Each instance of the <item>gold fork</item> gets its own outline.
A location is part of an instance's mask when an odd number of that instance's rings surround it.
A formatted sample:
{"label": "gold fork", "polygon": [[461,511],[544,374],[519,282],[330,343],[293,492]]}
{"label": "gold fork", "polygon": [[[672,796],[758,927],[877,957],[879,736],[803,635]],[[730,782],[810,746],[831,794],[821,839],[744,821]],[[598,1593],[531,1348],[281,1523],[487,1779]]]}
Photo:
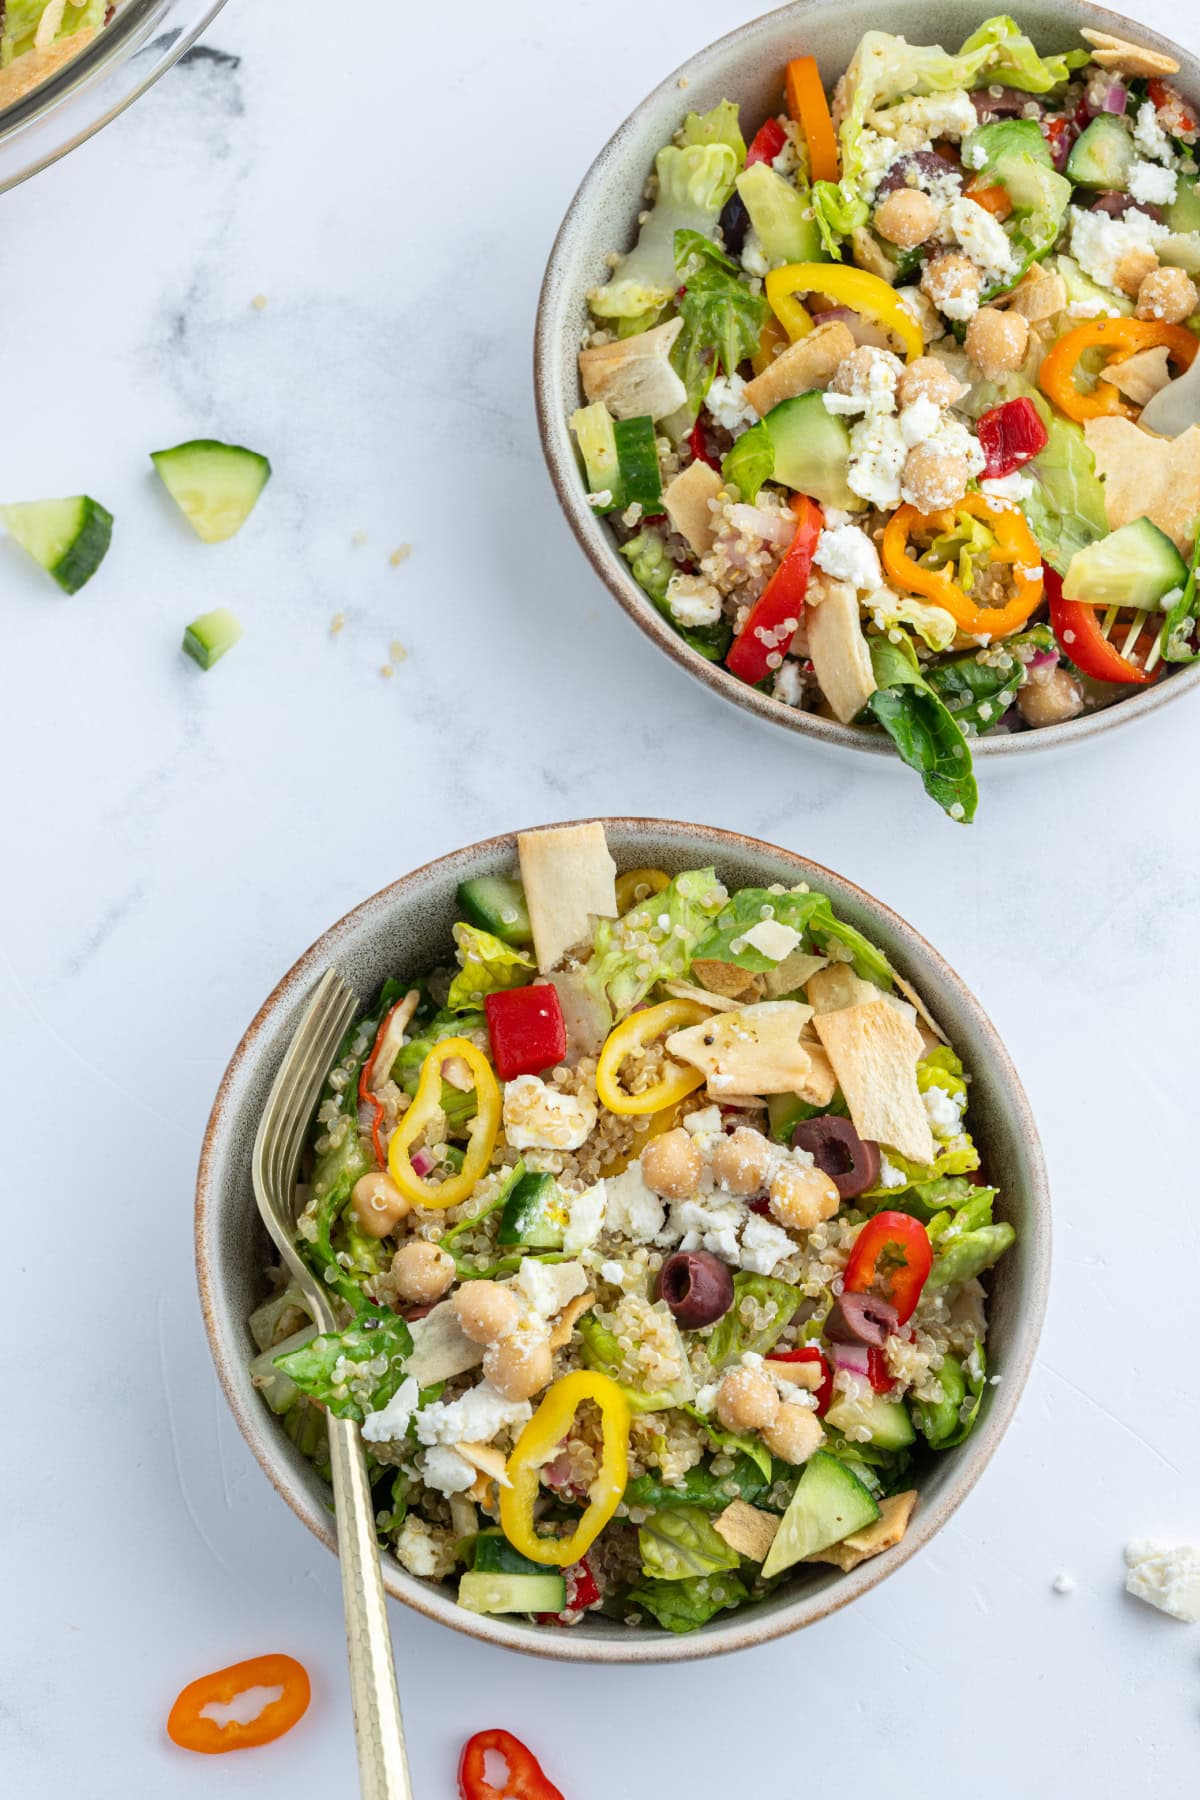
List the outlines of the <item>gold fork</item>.
{"label": "gold fork", "polygon": [[[351,1694],[363,1800],[412,1800],[370,1489],[357,1423],[326,1414],[347,1636]],[[253,1185],[260,1214],[319,1332],[337,1329],[329,1296],[298,1253],[295,1238],[295,1183],[301,1148],[322,1087],[346,1029],[358,1008],[358,998],[332,968],[322,976],[272,1085],[255,1140],[252,1167]]]}

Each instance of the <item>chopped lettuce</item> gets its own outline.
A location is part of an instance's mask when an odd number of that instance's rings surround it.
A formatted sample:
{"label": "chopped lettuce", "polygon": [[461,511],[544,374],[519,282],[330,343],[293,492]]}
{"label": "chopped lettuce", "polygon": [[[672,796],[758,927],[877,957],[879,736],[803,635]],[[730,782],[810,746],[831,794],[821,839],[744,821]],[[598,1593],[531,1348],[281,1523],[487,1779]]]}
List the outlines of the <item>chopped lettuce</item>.
{"label": "chopped lettuce", "polygon": [[[43,16],[48,10],[48,0],[8,0],[7,7],[0,7],[0,67],[6,66],[17,56],[33,49],[36,32]],[[83,29],[98,29],[103,25],[107,9],[107,0],[84,0],[78,4],[67,4],[54,32],[54,39],[61,39]]]}
{"label": "chopped lettuce", "polygon": [[483,929],[457,922],[452,929],[460,968],[450,987],[447,1003],[450,1012],[474,1010],[486,994],[527,984],[536,972],[536,965],[532,958]]}
{"label": "chopped lettuce", "polygon": [[776,967],[776,961],[745,941],[745,933],[767,918],[800,932],[804,947],[826,952],[833,943],[849,952],[857,974],[889,990],[894,976],[887,958],[865,936],[836,915],[827,896],[813,889],[776,893],[769,889],[745,888],[732,897],[694,953],[695,959],[728,961],[754,972],[764,972]]}
{"label": "chopped lettuce", "polygon": [[739,171],[745,162],[746,145],[740,129],[739,109],[735,102],[724,100],[704,115],[692,112],[687,115],[677,141],[684,146],[713,144],[724,144],[733,151]]}
{"label": "chopped lettuce", "polygon": [[652,1579],[681,1580],[709,1575],[738,1568],[739,1555],[714,1529],[706,1512],[697,1507],[680,1506],[653,1513],[638,1530],[638,1542],[644,1574]]}
{"label": "chopped lettuce", "polygon": [[667,592],[671,576],[676,572],[676,565],[669,557],[662,534],[650,526],[644,528],[620,547],[620,553],[630,564],[631,573],[656,608],[692,649],[709,661],[722,661],[733,635],[729,620],[722,619],[710,626],[683,628],[674,618],[667,600]]}
{"label": "chopped lettuce", "polygon": [[602,318],[631,317],[661,308],[670,299],[676,288],[675,235],[680,229],[709,237],[733,188],[739,165],[734,150],[725,143],[714,142],[682,146],[668,145],[656,157],[658,191],[648,218],[641,228],[637,244],[620,262],[607,283],[590,291],[588,298],[593,313]]}
{"label": "chopped lettuce", "polygon": [[414,1346],[407,1323],[391,1311],[368,1305],[349,1327],[340,1332],[320,1334],[301,1347],[276,1359],[276,1365],[303,1394],[321,1403],[336,1416],[361,1422],[367,1413],[384,1408],[404,1379],[404,1362]]}
{"label": "chopped lettuce", "polygon": [[[924,676],[960,725],[982,733],[996,726],[1014,702],[1024,676],[1026,663],[1015,653],[1008,668],[980,661],[976,652],[968,652],[949,661],[927,667]],[[1037,625],[1017,636],[1005,640],[1004,649],[1014,653],[1024,646],[1035,651],[1055,648],[1053,634],[1047,626]]]}
{"label": "chopped lettuce", "polygon": [[1197,617],[1200,612],[1200,595],[1198,591],[1198,571],[1200,567],[1200,537],[1198,537],[1186,583],[1166,612],[1161,637],[1161,653],[1164,661],[1176,663],[1195,662],[1200,656],[1200,645],[1197,641]]}
{"label": "chopped lettuce", "polygon": [[594,998],[606,1002],[617,1019],[639,1004],[658,981],[684,979],[702,938],[728,897],[712,867],[680,873],[661,891],[617,920],[600,919],[596,922],[593,954],[585,967],[585,984]]}
{"label": "chopped lettuce", "polygon": [[739,1498],[749,1503],[760,1501],[771,1483],[773,1468],[770,1457],[766,1474],[760,1466],[760,1459],[739,1454],[731,1471],[719,1477],[704,1463],[698,1464],[686,1472],[678,1484],[668,1484],[656,1472],[648,1472],[632,1479],[625,1488],[624,1501],[628,1507],[652,1507],[659,1510],[674,1507],[698,1507],[710,1513],[723,1511],[733,1500]]}
{"label": "chopped lettuce", "polygon": [[918,1062],[916,1072],[918,1090],[923,1093],[934,1087],[939,1087],[954,1097],[966,1097],[967,1083],[962,1062],[956,1052],[947,1045],[939,1045],[924,1056]]}
{"label": "chopped lettuce", "polygon": [[685,385],[693,417],[697,414],[718,371],[730,376],[755,350],[769,310],[765,299],[752,293],[740,276],[739,267],[709,239],[693,231],[677,231],[675,239],[675,263],[683,290],[677,309],[684,325],[672,351],[672,364]]}
{"label": "chopped lettuce", "polygon": [[[713,1328],[707,1340],[707,1351],[714,1368],[718,1370],[738,1361],[747,1351],[765,1356],[779,1339],[805,1298],[799,1289],[781,1280],[739,1271],[733,1276],[734,1298],[730,1309]],[[742,1306],[750,1301],[756,1322],[747,1322],[742,1315]],[[757,1323],[757,1315],[765,1310],[765,1323]]]}
{"label": "chopped lettuce", "polygon": [[435,1045],[447,1037],[463,1035],[486,1030],[486,1015],[480,1010],[454,1012],[444,1008],[423,1023],[420,1034],[404,1046],[393,1065],[392,1077],[409,1096],[415,1095],[424,1062]]}
{"label": "chopped lettuce", "polygon": [[943,1450],[961,1444],[974,1428],[977,1422],[986,1381],[986,1359],[982,1343],[977,1341],[965,1367],[958,1357],[947,1353],[937,1373],[944,1397],[940,1402],[909,1400],[910,1412],[914,1422],[932,1449]]}
{"label": "chopped lettuce", "polygon": [[1074,554],[1109,533],[1103,486],[1081,427],[1057,413],[1034,386],[1015,373],[998,385],[980,384],[971,398],[970,410],[975,417],[1006,401],[1021,397],[1031,399],[1048,433],[1048,445],[1020,471],[1034,481],[1034,492],[1019,504],[1047,562],[1064,575]]}
{"label": "chopped lettuce", "polygon": [[956,719],[928,681],[909,642],[896,646],[888,637],[872,636],[869,643],[877,688],[869,703],[870,712],[891,738],[902,760],[920,774],[926,791],[955,821],[966,823],[973,819],[979,798],[969,745]]}
{"label": "chopped lettuce", "polygon": [[1046,254],[1057,241],[1073,191],[1070,180],[1054,171],[1049,147],[1036,119],[1005,119],[981,126],[964,141],[963,160],[981,186],[1003,185],[1014,208],[1005,228],[1017,259],[1018,269],[993,286],[984,297],[1012,286],[1033,262]]}
{"label": "chopped lettuce", "polygon": [[741,434],[723,458],[721,473],[725,483],[736,487],[744,500],[753,503],[764,485],[773,476],[775,459],[774,445],[764,422],[760,422]]}
{"label": "chopped lettuce", "polygon": [[673,1385],[652,1391],[639,1384],[637,1368],[631,1366],[614,1331],[604,1324],[594,1311],[577,1320],[576,1329],[582,1341],[581,1355],[585,1366],[606,1374],[621,1387],[634,1414],[667,1411],[691,1400],[695,1390],[690,1370]]}
{"label": "chopped lettuce", "polygon": [[692,1405],[685,1405],[680,1409],[690,1417],[704,1430],[715,1447],[735,1455],[740,1459],[747,1459],[757,1468],[761,1477],[767,1482],[771,1480],[772,1458],[762,1440],[750,1434],[741,1434],[728,1431],[719,1426],[711,1417]]}
{"label": "chopped lettuce", "polygon": [[836,184],[826,180],[818,180],[812,187],[813,214],[825,249],[834,258],[841,259],[840,241],[867,224],[870,217],[870,208],[852,183],[844,179]]}
{"label": "chopped lettuce", "polygon": [[664,1629],[681,1634],[698,1628],[722,1610],[735,1608],[750,1599],[748,1590],[737,1576],[728,1571],[713,1575],[680,1580],[646,1580],[630,1591],[627,1597],[630,1604],[651,1614]]}

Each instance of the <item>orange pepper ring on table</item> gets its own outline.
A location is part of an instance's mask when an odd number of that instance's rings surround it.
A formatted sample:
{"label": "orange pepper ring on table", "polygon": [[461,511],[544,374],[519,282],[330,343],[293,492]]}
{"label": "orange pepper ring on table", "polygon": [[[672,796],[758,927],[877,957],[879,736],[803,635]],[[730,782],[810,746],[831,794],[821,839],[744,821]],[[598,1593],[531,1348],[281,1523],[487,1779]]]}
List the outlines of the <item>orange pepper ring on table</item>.
{"label": "orange pepper ring on table", "polygon": [[[168,1736],[180,1747],[207,1755],[270,1743],[290,1730],[306,1712],[311,1696],[309,1676],[304,1666],[290,1656],[276,1653],[249,1659],[197,1678],[181,1691],[171,1709],[167,1723]],[[243,1725],[234,1719],[223,1725],[203,1714],[206,1706],[228,1705],[239,1695],[255,1688],[283,1688],[281,1696],[265,1705],[256,1718]]]}
{"label": "orange pepper ring on table", "polygon": [[1138,352],[1165,345],[1172,359],[1187,370],[1196,355],[1198,341],[1194,334],[1182,326],[1128,318],[1094,320],[1065,333],[1043,360],[1037,378],[1043,392],[1066,416],[1080,423],[1104,416],[1134,417],[1137,409],[1125,401],[1115,387],[1099,378],[1094,393],[1081,393],[1074,380],[1079,359],[1090,349],[1108,349],[1108,363],[1119,364]]}
{"label": "orange pepper ring on table", "polygon": [[[1024,624],[1040,604],[1044,590],[1041,551],[1018,510],[1002,507],[981,494],[966,494],[954,507],[923,515],[912,504],[903,505],[888,521],[882,541],[882,558],[887,574],[903,590],[924,596],[948,611],[964,634],[995,639],[1010,635]],[[977,607],[957,584],[950,565],[934,570],[919,564],[909,553],[908,542],[914,528],[945,533],[953,529],[956,516],[964,513],[985,522],[997,538],[990,560],[1011,566],[1016,593],[1003,608]]]}

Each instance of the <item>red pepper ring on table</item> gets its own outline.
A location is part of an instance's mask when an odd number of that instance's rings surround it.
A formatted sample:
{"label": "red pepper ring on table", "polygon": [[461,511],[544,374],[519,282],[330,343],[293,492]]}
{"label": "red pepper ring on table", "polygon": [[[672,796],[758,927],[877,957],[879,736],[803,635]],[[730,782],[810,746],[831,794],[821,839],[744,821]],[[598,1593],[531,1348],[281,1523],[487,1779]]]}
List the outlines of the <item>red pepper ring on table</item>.
{"label": "red pepper ring on table", "polygon": [[927,1231],[922,1223],[906,1214],[886,1210],[877,1214],[864,1225],[851,1252],[843,1278],[844,1291],[851,1293],[876,1292],[896,1308],[899,1324],[903,1325],[912,1315],[932,1266],[933,1254]]}
{"label": "red pepper ring on table", "polygon": [[797,524],[795,534],[778,567],[752,608],[739,635],[734,640],[725,658],[727,668],[741,679],[755,685],[780,667],[799,622],[812,570],[813,559],[823,524],[823,513],[818,503],[806,496],[796,494],[789,503]]}
{"label": "red pepper ring on table", "polygon": [[[270,1654],[249,1659],[197,1678],[181,1691],[171,1709],[167,1723],[168,1736],[180,1747],[203,1754],[215,1754],[270,1743],[290,1730],[306,1712],[311,1696],[310,1679],[304,1666],[286,1654]],[[204,1714],[207,1707],[229,1705],[237,1696],[255,1688],[283,1689],[279,1697],[268,1702],[254,1719],[244,1724],[232,1719],[224,1724]]]}
{"label": "red pepper ring on table", "polygon": [[[536,1757],[520,1740],[502,1728],[490,1728],[474,1734],[463,1747],[458,1770],[458,1784],[461,1800],[565,1800],[560,1790],[549,1781]],[[507,1764],[507,1772],[503,1788],[498,1788],[487,1779],[486,1761],[489,1751],[498,1754]]]}
{"label": "red pepper ring on table", "polygon": [[1063,654],[1086,676],[1101,681],[1126,684],[1145,684],[1153,682],[1161,672],[1162,665],[1151,674],[1126,659],[1104,636],[1094,608],[1086,601],[1070,601],[1064,598],[1061,577],[1047,565],[1044,576],[1052,629]]}

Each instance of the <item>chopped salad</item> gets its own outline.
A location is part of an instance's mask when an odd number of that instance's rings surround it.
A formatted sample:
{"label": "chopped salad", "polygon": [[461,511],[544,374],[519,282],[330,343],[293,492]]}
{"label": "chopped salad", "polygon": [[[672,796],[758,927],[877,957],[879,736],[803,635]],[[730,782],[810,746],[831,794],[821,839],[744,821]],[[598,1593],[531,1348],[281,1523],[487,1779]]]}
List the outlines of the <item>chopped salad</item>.
{"label": "chopped salad", "polygon": [[111,18],[116,9],[111,0],[7,0],[0,8],[0,108],[9,106],[33,90],[84,49]]}
{"label": "chopped salad", "polygon": [[952,819],[970,821],[977,802],[970,741],[979,735],[1045,728],[1134,693],[1197,654],[1196,526],[1200,515],[1200,387],[1188,380],[1200,328],[1200,198],[1196,112],[1173,84],[1175,60],[1105,33],[1084,30],[1086,45],[1044,56],[1009,16],[988,19],[955,53],[868,31],[828,99],[814,58],[801,54],[781,72],[786,109],[744,130],[735,101],[687,116],[655,160],[635,245],[591,292],[578,369],[586,403],[571,418],[593,509],[608,517],[633,577],[691,650],[786,705],[885,735]]}
{"label": "chopped salad", "polygon": [[805,1563],[849,1570],[904,1538],[930,1456],[962,1443],[977,1425],[987,1387],[985,1274],[1014,1242],[967,1125],[970,1077],[916,993],[880,949],[809,885],[727,888],[714,868],[617,870],[599,823],[523,834],[515,872],[463,882],[446,965],[389,980],[343,1042],[313,1123],[298,1213],[301,1249],[337,1300],[341,1328],[318,1335],[282,1268],[252,1319],[254,1381],[294,1442],[324,1470],[326,1412],[360,1423],[381,1540],[413,1575],[454,1586],[461,1607],[570,1628],[591,1612],[683,1633],[763,1597]]}

